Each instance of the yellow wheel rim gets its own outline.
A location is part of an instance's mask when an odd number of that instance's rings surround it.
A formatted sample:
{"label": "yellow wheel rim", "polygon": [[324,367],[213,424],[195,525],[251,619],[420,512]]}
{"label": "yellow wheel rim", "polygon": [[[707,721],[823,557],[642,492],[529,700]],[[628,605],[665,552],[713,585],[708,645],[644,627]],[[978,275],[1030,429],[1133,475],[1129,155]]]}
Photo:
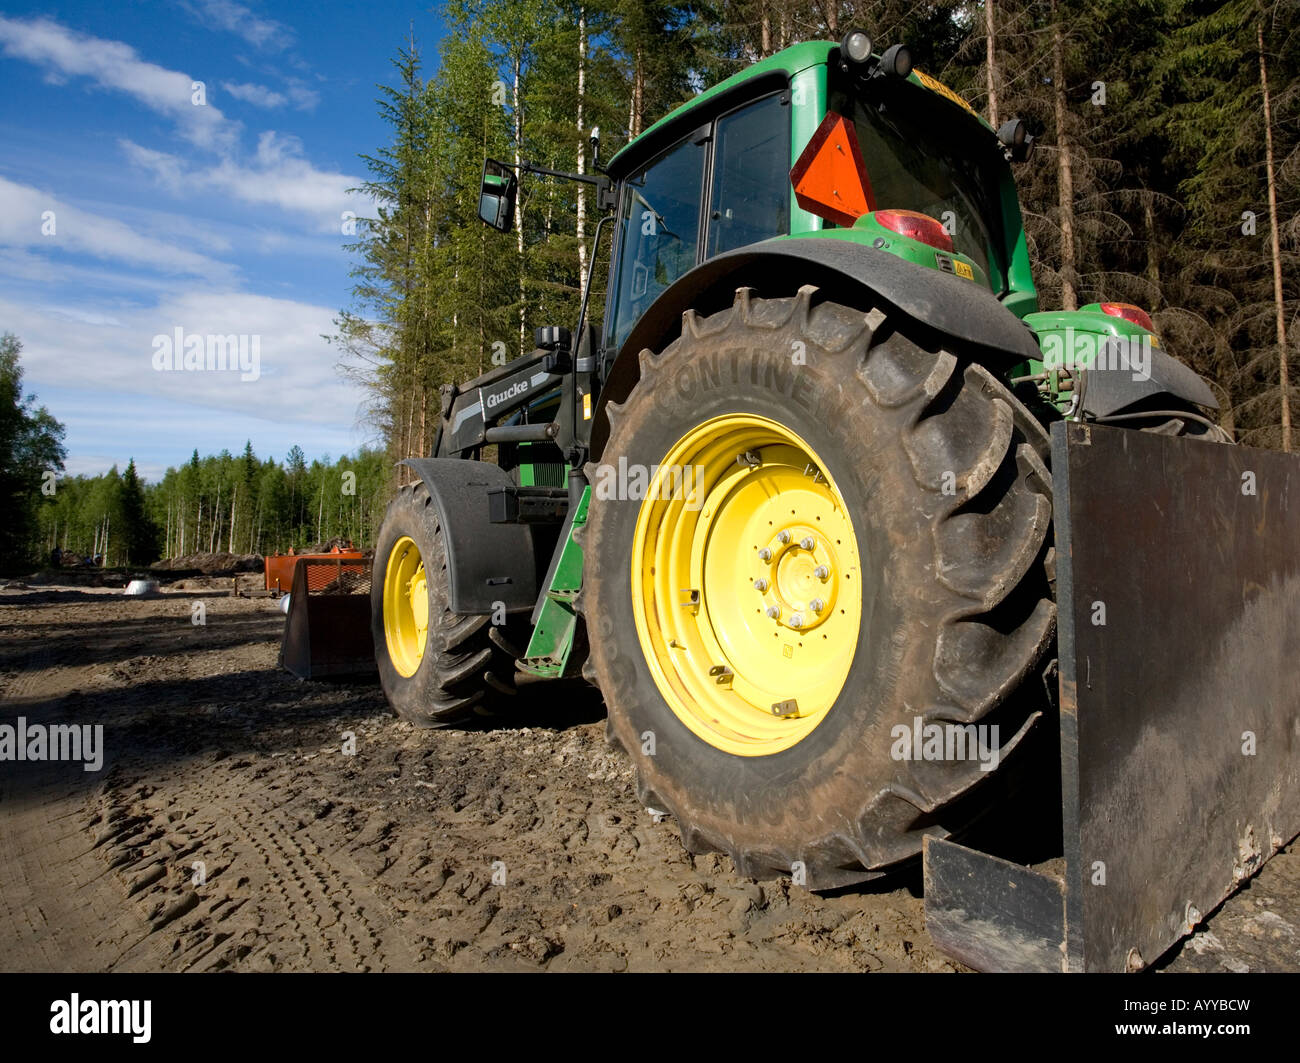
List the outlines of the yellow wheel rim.
{"label": "yellow wheel rim", "polygon": [[418,670],[426,648],[429,619],[429,603],[424,563],[418,548],[410,537],[402,537],[395,544],[389,555],[384,575],[383,596],[384,629],[389,657],[399,674],[409,678]]}
{"label": "yellow wheel rim", "polygon": [[831,710],[845,683],[857,647],[861,609],[861,573],[856,537],[843,497],[815,452],[800,436],[773,420],[734,413],[706,421],[678,441],[651,476],[635,529],[631,562],[632,603],[639,641],[657,685],[672,711],[694,734],[720,750],[740,756],[763,756],[789,749],[808,736]]}

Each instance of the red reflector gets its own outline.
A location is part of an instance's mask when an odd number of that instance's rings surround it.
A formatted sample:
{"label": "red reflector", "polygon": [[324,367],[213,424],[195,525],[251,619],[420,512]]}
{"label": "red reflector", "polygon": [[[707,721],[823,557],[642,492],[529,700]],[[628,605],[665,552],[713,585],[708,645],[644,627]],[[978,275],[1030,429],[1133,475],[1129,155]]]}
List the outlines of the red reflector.
{"label": "red reflector", "polygon": [[1124,319],[1145,329],[1149,332],[1154,332],[1153,322],[1146,311],[1133,304],[1125,303],[1112,303],[1104,302],[1099,305],[1105,314]]}
{"label": "red reflector", "polygon": [[874,199],[853,123],[833,112],[828,112],[801,154],[790,174],[797,201],[802,208],[839,225],[851,227],[857,219],[874,208]]}
{"label": "red reflector", "polygon": [[952,239],[939,221],[925,214],[906,210],[884,209],[875,211],[874,218],[882,225],[899,234],[919,241],[941,250],[955,252]]}

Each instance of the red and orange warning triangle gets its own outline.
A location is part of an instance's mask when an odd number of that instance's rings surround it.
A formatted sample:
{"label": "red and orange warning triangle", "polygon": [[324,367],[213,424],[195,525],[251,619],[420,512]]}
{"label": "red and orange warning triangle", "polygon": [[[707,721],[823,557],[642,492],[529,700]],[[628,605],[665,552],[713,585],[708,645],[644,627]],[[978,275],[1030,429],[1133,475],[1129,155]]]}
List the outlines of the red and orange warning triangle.
{"label": "red and orange warning triangle", "polygon": [[859,217],[875,209],[875,200],[862,157],[854,125],[839,114],[829,111],[789,173],[798,204],[806,210],[841,225],[852,226]]}

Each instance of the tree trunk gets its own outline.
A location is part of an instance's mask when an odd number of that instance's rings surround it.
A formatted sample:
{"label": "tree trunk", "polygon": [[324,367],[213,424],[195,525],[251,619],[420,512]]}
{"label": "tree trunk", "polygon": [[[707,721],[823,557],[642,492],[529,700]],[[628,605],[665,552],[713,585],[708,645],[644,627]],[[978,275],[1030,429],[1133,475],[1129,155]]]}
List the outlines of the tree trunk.
{"label": "tree trunk", "polygon": [[984,0],[984,7],[986,38],[986,72],[989,124],[996,130],[998,126],[995,53],[995,23],[994,0]]}
{"label": "tree trunk", "polygon": [[237,483],[232,494],[230,525],[228,539],[228,552],[233,554],[234,550],[236,514],[237,492]]}
{"label": "tree trunk", "polygon": [[1057,134],[1060,229],[1060,274],[1062,289],[1062,309],[1069,311],[1077,310],[1077,299],[1074,236],[1073,180],[1069,142],[1066,128],[1067,112],[1066,106],[1063,33],[1058,16],[1057,0],[1052,0],[1051,10],[1052,24],[1053,88]]}
{"label": "tree trunk", "polygon": [[[524,262],[524,235],[522,213],[522,196],[518,195],[515,202],[514,221],[518,257],[520,306],[519,311],[519,356],[526,352],[526,288]],[[522,56],[515,59],[513,75],[514,160],[517,172],[522,163],[522,146],[524,131],[524,122],[521,101]]]}
{"label": "tree trunk", "polygon": [[1274,164],[1274,154],[1271,124],[1271,101],[1268,85],[1262,21],[1257,27],[1261,88],[1263,103],[1266,153],[1266,174],[1270,221],[1273,282],[1276,311],[1276,328],[1279,353],[1279,378],[1281,409],[1282,451],[1291,452],[1291,428],[1288,357],[1279,234],[1279,227]]}
{"label": "tree trunk", "polygon": [[1143,199],[1143,210],[1147,252],[1146,275],[1153,287],[1155,294],[1150,310],[1159,309],[1163,300],[1163,292],[1161,286],[1160,265],[1158,241],[1160,233],[1157,229],[1152,195],[1148,192]]}
{"label": "tree trunk", "polygon": [[[585,7],[579,7],[578,36],[577,96],[576,124],[578,140],[577,161],[577,174],[585,174],[585,157],[586,137],[584,125],[585,82],[587,45]],[[577,192],[576,233],[578,245],[578,283],[580,300],[584,297],[587,271],[587,250],[585,240],[586,206],[585,197],[585,184],[579,183]],[[575,343],[580,339],[575,336]]]}
{"label": "tree trunk", "polygon": [[422,457],[426,454],[427,397],[427,389],[422,383],[419,390],[420,398],[420,415],[419,446],[418,455]]}
{"label": "tree trunk", "polygon": [[213,510],[212,525],[210,531],[208,553],[214,553],[217,539],[219,516],[221,512],[221,484],[219,483],[218,488],[218,492],[215,506]]}
{"label": "tree trunk", "polygon": [[644,62],[642,46],[638,43],[635,49],[634,58],[633,79],[631,89],[631,103],[629,119],[629,135],[633,138],[639,135],[642,131],[644,96]]}

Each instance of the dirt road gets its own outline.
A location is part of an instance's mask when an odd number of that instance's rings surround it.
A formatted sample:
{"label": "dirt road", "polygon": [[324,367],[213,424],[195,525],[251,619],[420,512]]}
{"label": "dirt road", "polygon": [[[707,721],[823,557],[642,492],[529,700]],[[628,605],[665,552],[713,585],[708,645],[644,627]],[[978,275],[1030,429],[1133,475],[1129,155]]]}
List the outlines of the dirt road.
{"label": "dirt road", "polygon": [[[99,772],[75,763],[0,762],[0,968],[11,970],[715,970],[956,971],[925,933],[918,875],[831,896],[815,896],[782,880],[755,883],[737,877],[727,857],[686,855],[671,818],[659,821],[637,803],[627,758],[606,748],[600,700],[585,686],[538,687],[511,720],[477,730],[417,731],[389,716],[377,687],[300,683],[275,666],[283,617],[274,602],[181,592],[153,600],[129,600],[110,590],[68,589],[0,590],[0,722],[103,724],[105,760]],[[1283,852],[1164,966],[1169,969],[1300,970],[1300,855]],[[191,601],[205,601],[206,624],[192,624]]]}

